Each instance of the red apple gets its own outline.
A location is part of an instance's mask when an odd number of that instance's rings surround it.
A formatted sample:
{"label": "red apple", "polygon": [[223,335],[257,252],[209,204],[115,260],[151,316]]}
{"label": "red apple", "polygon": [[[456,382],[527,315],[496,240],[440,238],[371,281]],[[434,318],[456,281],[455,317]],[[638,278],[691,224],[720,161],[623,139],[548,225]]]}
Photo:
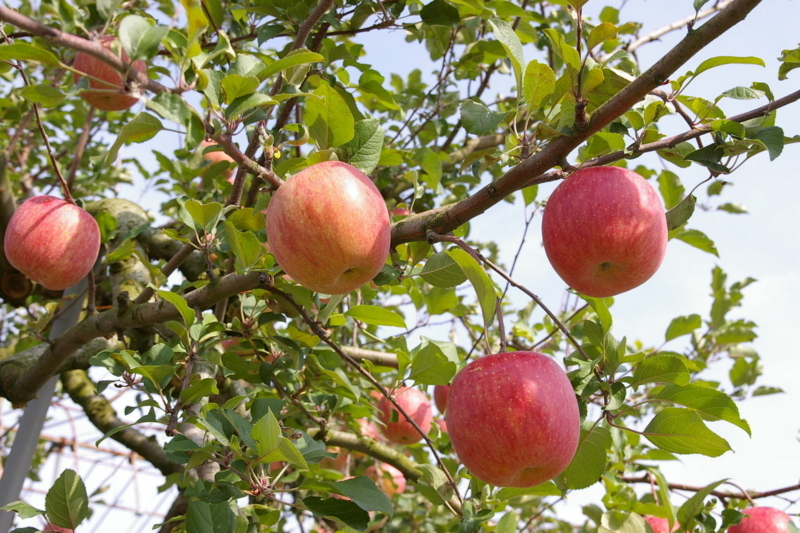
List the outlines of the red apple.
{"label": "red apple", "polygon": [[344,294],[359,288],[379,273],[388,256],[391,235],[388,211],[378,189],[366,175],[351,165],[334,160],[310,166],[287,180],[274,194],[266,211],[266,228],[271,251],[284,271],[302,286],[314,291],[329,294]]}
{"label": "red apple", "polygon": [[359,427],[363,435],[379,441],[383,439],[382,438],[379,430],[376,424],[372,421],[368,419],[364,418],[358,420]]}
{"label": "red apple", "polygon": [[434,401],[437,408],[440,413],[444,414],[446,409],[447,402],[450,388],[450,385],[444,386],[436,385],[434,388]]}
{"label": "red apple", "polygon": [[397,494],[403,493],[406,487],[406,479],[402,472],[390,464],[384,463],[376,463],[368,467],[365,471],[365,475],[375,481],[378,487],[390,498]]}
{"label": "red apple", "polygon": [[[77,52],[73,66],[77,70],[99,80],[89,78],[89,85],[93,90],[82,91],[80,95],[85,101],[95,108],[105,111],[120,111],[128,109],[140,100],[136,97],[127,95],[124,91],[125,84],[122,74],[111,66],[103,61],[83,52]],[[106,48],[113,51],[112,46],[117,39],[111,35],[101,36],[98,42]],[[144,60],[135,60],[131,66],[139,72],[146,73],[147,66]],[[124,50],[119,46],[119,56],[123,62],[128,63],[129,58]],[[76,84],[81,76],[75,72],[73,76]],[[120,92],[110,92],[116,89]]]}
{"label": "red apple", "polygon": [[74,530],[72,529],[60,527],[48,522],[44,527],[43,532],[50,533],[74,533]]}
{"label": "red apple", "polygon": [[43,195],[31,198],[20,205],[9,221],[4,240],[5,255],[11,264],[30,279],[51,290],[62,290],[74,285],[84,278],[93,267],[100,249],[101,239],[98,225],[91,215],[76,205],[52,196]]}
{"label": "red apple", "polygon": [[661,518],[653,516],[643,516],[644,520],[649,524],[654,533],[671,533],[677,531],[679,527],[677,520],[673,525],[673,527],[670,531],[669,526],[669,521],[665,518]]}
{"label": "red apple", "polygon": [[728,529],[728,533],[788,533],[791,517],[786,513],[777,509],[769,507],[751,507],[740,511],[747,516],[741,520],[739,524]]}
{"label": "red apple", "polygon": [[[411,444],[419,441],[424,438],[405,417],[397,411],[395,407],[383,396],[379,403],[379,419],[384,425],[381,429],[384,436],[387,440],[400,444]],[[394,394],[397,402],[426,435],[430,431],[432,420],[432,411],[430,402],[426,395],[419,390],[402,387]],[[392,412],[396,413],[397,421],[392,422]]]}
{"label": "red apple", "polygon": [[449,434],[454,449],[462,463],[478,478],[489,484],[504,487],[529,487],[545,482],[562,472],[570,463],[577,449],[580,427],[580,418],[577,400],[570,382],[565,373],[551,357],[536,352],[508,352],[486,356],[472,362],[459,372],[453,380],[449,394],[446,417]]}
{"label": "red apple", "polygon": [[575,290],[592,297],[604,297],[613,296],[637,287],[649,279],[658,269],[665,255],[667,243],[667,223],[662,203],[653,187],[643,177],[632,171],[617,167],[595,167],[579,170],[564,180],[548,199],[542,221],[543,244],[549,261],[560,277]]}
{"label": "red apple", "polygon": [[[221,162],[234,163],[234,160],[222,150],[206,151],[206,148],[219,146],[216,143],[203,140],[200,145],[200,149],[203,154],[204,159],[209,162],[209,165],[213,165]],[[231,167],[227,169],[222,173],[229,183],[233,183],[234,179],[233,173],[235,169]]]}

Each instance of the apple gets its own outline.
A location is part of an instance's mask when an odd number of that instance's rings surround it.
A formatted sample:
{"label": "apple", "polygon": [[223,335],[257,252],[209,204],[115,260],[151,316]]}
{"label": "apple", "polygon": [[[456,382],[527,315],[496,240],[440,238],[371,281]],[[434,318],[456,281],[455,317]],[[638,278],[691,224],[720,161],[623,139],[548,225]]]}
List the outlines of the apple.
{"label": "apple", "polygon": [[406,486],[406,479],[402,472],[392,465],[385,463],[376,463],[368,467],[365,471],[365,475],[371,478],[384,493],[390,498],[397,494],[404,493]]}
{"label": "apple", "polygon": [[456,454],[473,475],[487,483],[502,487],[531,487],[551,479],[563,471],[570,463],[577,449],[580,429],[580,418],[577,400],[569,379],[553,358],[536,352],[507,352],[486,356],[471,362],[456,375],[451,385],[448,400],[446,418],[449,435]]}
{"label": "apple", "polygon": [[332,447],[328,450],[333,453],[337,453],[337,457],[333,458],[325,457],[319,462],[319,466],[323,468],[337,471],[344,472],[347,466],[348,460],[348,453],[337,447]]}
{"label": "apple", "polygon": [[648,280],[658,269],[665,255],[667,243],[667,224],[663,206],[654,188],[640,175],[627,169],[616,167],[593,167],[580,170],[569,176],[558,186],[547,201],[542,221],[543,244],[549,261],[560,277],[572,288],[590,297],[609,297],[631,290]]}
{"label": "apple", "polygon": [[4,238],[4,248],[7,259],[15,268],[37,283],[50,290],[63,290],[76,284],[85,277],[93,267],[100,249],[101,239],[98,224],[90,214],[74,204],[52,196],[43,195],[31,198],[20,205],[10,219]]}
{"label": "apple", "polygon": [[266,229],[271,251],[281,268],[299,284],[313,291],[328,294],[345,294],[358,288],[372,279],[380,272],[388,257],[391,235],[389,215],[382,196],[369,177],[351,165],[336,161],[327,161],[310,166],[288,179],[274,194],[266,211]]}
{"label": "apple", "polygon": [[[75,57],[73,68],[99,80],[89,78],[89,85],[93,90],[81,91],[80,96],[93,107],[105,111],[120,111],[128,109],[140,100],[136,97],[127,95],[124,91],[125,82],[121,73],[105,62],[84,52],[78,52]],[[106,48],[117,53],[112,47],[117,40],[115,37],[107,35],[99,38],[99,43]],[[145,61],[140,59],[133,62],[132,67],[141,73],[146,73],[147,67]],[[129,63],[129,58],[120,45],[118,57],[125,63]],[[73,73],[74,81],[77,83],[81,77],[78,73]],[[110,92],[119,88],[120,92]]]}
{"label": "apple", "polygon": [[45,525],[42,531],[46,533],[74,533],[74,529],[65,528],[58,526],[48,522]]}
{"label": "apple", "polygon": [[434,388],[434,401],[437,408],[440,413],[445,413],[450,387],[450,385],[444,386],[436,385]]}
{"label": "apple", "polygon": [[741,520],[739,524],[728,529],[728,533],[788,533],[791,517],[786,513],[777,509],[769,507],[751,507],[740,511],[747,516]]}
{"label": "apple", "polygon": [[[387,398],[382,397],[378,405],[378,418],[384,425],[381,430],[385,438],[392,442],[400,444],[412,444],[420,441],[424,438],[405,417],[391,404]],[[414,421],[426,435],[430,431],[432,420],[432,411],[430,402],[427,396],[419,390],[405,387],[401,387],[394,395],[398,404]],[[393,413],[396,413],[396,421],[392,421]]]}
{"label": "apple", "polygon": [[671,533],[677,531],[679,527],[677,520],[673,525],[673,527],[670,531],[669,526],[669,521],[665,518],[661,518],[653,516],[643,516],[644,520],[649,524],[653,532],[654,533]]}
{"label": "apple", "polygon": [[376,424],[372,421],[363,417],[362,419],[358,419],[358,424],[362,435],[363,435],[378,441],[382,440],[381,434]]}
{"label": "apple", "polygon": [[[231,157],[222,150],[206,151],[206,148],[219,146],[216,143],[203,140],[200,144],[200,150],[203,154],[204,159],[209,162],[209,165],[213,165],[222,162],[231,163],[235,163]],[[235,168],[231,167],[221,172],[229,183],[233,183],[235,179],[233,175],[234,169]]]}

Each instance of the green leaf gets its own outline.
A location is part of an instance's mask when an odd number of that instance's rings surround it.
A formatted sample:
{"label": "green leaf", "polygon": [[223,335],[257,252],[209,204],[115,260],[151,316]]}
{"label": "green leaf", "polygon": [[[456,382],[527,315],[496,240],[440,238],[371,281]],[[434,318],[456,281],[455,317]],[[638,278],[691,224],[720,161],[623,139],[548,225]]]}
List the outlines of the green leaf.
{"label": "green leaf", "polygon": [[59,88],[49,85],[33,85],[21,88],[20,94],[27,100],[35,104],[37,103],[46,108],[56,107],[67,97]]}
{"label": "green leaf", "polygon": [[264,456],[276,449],[279,445],[282,434],[280,426],[272,411],[267,411],[267,413],[258,420],[253,426],[250,434],[256,445],[256,454],[260,457]]}
{"label": "green leaf", "polygon": [[45,499],[45,507],[48,520],[55,525],[66,528],[75,529],[89,514],[88,497],[84,483],[78,474],[70,469],[65,469],[47,492]]}
{"label": "green leaf", "polygon": [[673,172],[666,170],[662,170],[657,180],[659,185],[659,190],[665,203],[666,209],[671,209],[677,205],[684,197],[685,189],[681,182],[679,177]]}
{"label": "green leaf", "polygon": [[768,386],[759,386],[753,391],[752,396],[761,396],[775,394],[784,393],[784,390],[778,387]]}
{"label": "green leaf", "polygon": [[219,394],[215,378],[205,378],[191,384],[189,387],[181,391],[180,396],[182,402],[185,405],[194,403],[201,398],[206,397],[212,394]]}
{"label": "green leaf", "polygon": [[524,86],[522,80],[523,76],[524,55],[521,42],[513,29],[508,23],[501,19],[491,17],[488,21],[493,30],[494,34],[505,50],[512,64],[515,75],[517,86],[517,90],[521,93],[520,88]]}
{"label": "green leaf", "polygon": [[672,208],[666,213],[667,225],[669,231],[672,231],[684,226],[691,217],[694,212],[697,201],[695,195],[689,195]]}
{"label": "green leaf", "polygon": [[188,124],[191,119],[193,114],[190,107],[180,95],[165,92],[157,94],[154,98],[147,101],[146,107],[160,115],[160,116],[177,124]]}
{"label": "green leaf", "polygon": [[612,439],[610,431],[606,428],[598,425],[594,427],[594,422],[586,421],[582,425],[578,447],[575,455],[570,464],[561,475],[566,489],[577,490],[587,488],[599,481],[605,469],[607,460],[607,451],[612,447]]}
{"label": "green leaf", "polygon": [[462,269],[464,273],[470,281],[477,294],[477,298],[481,308],[484,322],[484,326],[488,329],[493,320],[496,311],[497,297],[492,281],[480,264],[469,254],[465,251],[459,248],[455,248],[447,251],[450,256]]}
{"label": "green leaf", "polygon": [[600,526],[597,528],[598,533],[646,533],[646,523],[640,515],[634,512],[608,511],[610,512],[603,513]]}
{"label": "green leaf", "polygon": [[675,235],[673,237],[701,250],[719,257],[717,250],[713,241],[699,230],[687,229]]}
{"label": "green leaf", "polygon": [[306,64],[324,61],[324,57],[318,53],[312,52],[304,48],[300,48],[292,51],[284,57],[275,61],[259,72],[258,76],[261,81],[279,72],[281,72],[289,68],[301,65]]}
{"label": "green leaf", "polygon": [[350,164],[367,174],[371,174],[379,163],[384,143],[384,132],[379,119],[366,119],[355,123],[354,130],[354,138],[335,149],[339,160]]}
{"label": "green leaf", "polygon": [[467,277],[463,270],[455,260],[446,252],[437,252],[428,258],[420,273],[421,277],[428,283],[436,287],[446,288],[455,287],[466,281]]}
{"label": "green leaf", "polygon": [[322,84],[314,92],[315,98],[306,98],[306,110],[302,118],[308,128],[312,138],[316,143],[319,149],[323,150],[328,148],[340,146],[354,138],[355,121],[346,103],[336,90],[329,86]]}
{"label": "green leaf", "polygon": [[702,148],[693,151],[685,155],[684,159],[688,161],[693,161],[708,168],[713,171],[723,173],[730,173],[730,169],[721,163],[722,158],[726,156],[724,148],[717,144],[711,144]]}
{"label": "green leaf", "polygon": [[689,527],[695,516],[705,507],[704,500],[709,494],[721,484],[728,480],[724,479],[711,484],[698,491],[679,508],[677,514],[678,521],[683,531],[690,531],[694,529]]}
{"label": "green leaf", "polygon": [[194,310],[190,308],[186,300],[180,295],[170,291],[162,290],[156,290],[156,293],[163,299],[175,306],[181,315],[188,329],[195,321],[196,317]]}
{"label": "green leaf", "polygon": [[741,139],[745,137],[746,133],[746,129],[744,125],[738,122],[725,119],[716,119],[711,124],[711,130],[727,133]]}
{"label": "green leaf", "polygon": [[211,506],[209,503],[195,499],[190,499],[188,505],[185,526],[188,531],[199,533],[216,533],[211,512]]}
{"label": "green leaf", "polygon": [[151,139],[160,131],[163,129],[163,125],[156,117],[144,112],[140,112],[127,124],[121,128],[119,135],[106,156],[105,161],[106,165],[116,160],[120,147],[124,144],[135,143],[141,143]]}
{"label": "green leaf", "polygon": [[434,0],[427,4],[420,10],[419,14],[423,22],[430,26],[446,26],[451,27],[455,26],[461,22],[461,18],[457,9],[444,0]]}
{"label": "green leaf", "polygon": [[278,447],[262,458],[262,462],[266,463],[279,462],[288,462],[303,469],[307,469],[308,466],[302,454],[291,440],[285,437],[280,437]]}
{"label": "green leaf", "polygon": [[225,101],[228,105],[238,98],[252,94],[256,91],[260,83],[256,76],[243,76],[236,74],[229,74],[220,80],[220,85],[224,92],[225,97]]}
{"label": "green leaf", "polygon": [[780,127],[772,126],[770,127],[765,127],[749,137],[761,141],[767,148],[771,161],[778,157],[782,153],[784,145],[784,132]]}
{"label": "green leaf", "polygon": [[748,213],[747,209],[743,206],[739,204],[735,203],[725,203],[718,206],[717,209],[723,211],[733,214],[746,214]]}
{"label": "green leaf", "polygon": [[503,516],[497,523],[495,528],[494,533],[517,533],[518,517],[515,511],[512,510],[503,515]]}
{"label": "green leaf", "polygon": [[562,33],[557,30],[551,28],[547,28],[542,30],[551,42],[554,52],[561,57],[565,64],[573,71],[578,71],[581,66],[581,61],[580,56],[575,48],[567,43],[566,42]]}
{"label": "green leaf", "polygon": [[455,358],[449,356],[437,344],[426,340],[421,347],[412,354],[413,356],[409,378],[420,384],[427,385],[448,385],[456,373],[458,358],[456,354]]}
{"label": "green leaf", "polygon": [[598,45],[604,42],[615,38],[619,29],[613,24],[606,22],[602,22],[602,23],[594,27],[591,31],[588,38],[588,47],[590,50],[594,48]]}
{"label": "green leaf", "polygon": [[669,341],[681,336],[691,333],[702,326],[702,320],[699,314],[694,314],[687,316],[680,316],[673,319],[667,329],[665,335],[665,341]]}
{"label": "green leaf", "polygon": [[154,26],[149,23],[147,19],[137,15],[127,15],[122,20],[119,26],[119,39],[122,47],[132,61],[140,59],[146,60],[155,56],[158,51],[161,40],[166,36],[169,31],[168,26]]}
{"label": "green leaf", "polygon": [[21,501],[16,501],[6,505],[1,508],[2,510],[16,512],[22,520],[45,514],[45,510],[41,510]]}
{"label": "green leaf", "polygon": [[396,327],[407,328],[404,318],[399,313],[382,307],[369,305],[358,305],[350,308],[344,314],[367,324],[379,326],[392,326]]}
{"label": "green leaf", "polygon": [[61,62],[52,52],[32,45],[27,43],[17,42],[0,46],[0,61],[12,61],[16,60],[31,61],[37,62],[52,66],[60,66]]}
{"label": "green leaf", "polygon": [[202,204],[196,200],[190,199],[183,204],[193,221],[207,233],[211,233],[218,222],[223,210],[223,205],[217,202],[211,202],[207,204]]}
{"label": "green leaf", "polygon": [[498,113],[490,111],[487,107],[480,103],[470,100],[466,100],[460,107],[461,120],[464,127],[467,132],[475,135],[484,135],[495,131],[497,127],[509,113]]}
{"label": "green leaf", "polygon": [[500,500],[507,500],[522,496],[562,496],[562,491],[558,489],[553,481],[547,481],[534,487],[518,488],[501,488],[497,493],[497,498]]}
{"label": "green leaf", "polygon": [[763,60],[757,57],[751,57],[720,56],[708,59],[702,62],[694,72],[692,76],[696,76],[706,71],[719,66],[731,64],[752,64],[764,67],[766,66]]}
{"label": "green leaf", "polygon": [[656,467],[652,467],[647,469],[653,474],[657,481],[658,485],[658,492],[662,508],[666,510],[666,518],[668,519],[671,530],[676,521],[676,513],[670,498],[670,488],[668,483],[660,469]]}
{"label": "green leaf", "polygon": [[781,80],[786,80],[789,72],[800,67],[800,47],[793,50],[783,50],[780,59],[782,63],[779,68],[778,79]]}
{"label": "green leaf", "polygon": [[729,97],[734,99],[745,100],[757,99],[761,98],[765,96],[764,92],[756,89],[745,87],[739,86],[732,89],[726,91],[722,93],[722,96]]}
{"label": "green leaf", "polygon": [[696,410],[704,420],[713,421],[721,420],[726,421],[742,429],[750,435],[751,431],[748,423],[740,417],[738,407],[731,397],[719,390],[694,384],[688,384],[684,386],[668,385],[658,394],[656,398]]}
{"label": "green leaf", "polygon": [[349,498],[362,509],[366,511],[379,511],[391,517],[393,513],[392,505],[389,499],[376,485],[372,480],[364,476],[358,476],[353,478],[340,481],[333,483],[334,487],[345,496]]}
{"label": "green leaf", "polygon": [[527,64],[524,75],[523,85],[523,89],[524,98],[527,103],[530,110],[538,109],[544,100],[554,93],[556,78],[552,69],[549,65],[533,60]]}
{"label": "green leaf", "polygon": [[234,255],[236,271],[244,271],[253,265],[261,255],[264,250],[263,244],[258,239],[255,234],[250,231],[242,232],[238,231],[232,221],[226,220],[223,224],[226,240]]}
{"label": "green leaf", "polygon": [[[611,299],[590,297],[582,294],[579,296],[586,301],[596,313],[604,334],[610,331],[613,324],[613,319],[607,305],[614,300]],[[598,346],[602,346],[603,344],[601,335],[597,343]]]}
{"label": "green leaf", "polygon": [[340,499],[332,498],[323,499],[318,497],[306,497],[301,502],[316,516],[330,517],[339,520],[348,526],[358,531],[365,531],[369,523],[369,514],[352,501],[345,501]]}
{"label": "green leaf", "polygon": [[636,367],[634,371],[632,385],[637,386],[647,383],[672,383],[680,385],[686,385],[690,378],[688,369],[683,360],[679,357],[671,355],[653,355],[642,360]]}
{"label": "green leaf", "polygon": [[248,95],[239,97],[232,101],[225,111],[225,115],[226,119],[231,120],[235,119],[246,112],[260,108],[275,105],[279,103],[268,94],[256,92]]}
{"label": "green leaf", "polygon": [[731,449],[727,442],[709,429],[696,411],[690,409],[670,408],[662,409],[644,430],[645,436],[660,449],[673,453],[682,454],[700,454],[712,457],[720,456]]}

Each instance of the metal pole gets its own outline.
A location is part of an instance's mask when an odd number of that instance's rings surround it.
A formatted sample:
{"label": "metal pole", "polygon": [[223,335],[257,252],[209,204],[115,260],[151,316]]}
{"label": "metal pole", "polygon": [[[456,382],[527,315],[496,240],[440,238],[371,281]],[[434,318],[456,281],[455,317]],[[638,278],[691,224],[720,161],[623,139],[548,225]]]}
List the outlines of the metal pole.
{"label": "metal pole", "polygon": [[[30,470],[33,458],[59,376],[55,375],[40,389],[36,398],[28,403],[20,420],[18,430],[11,450],[5,464],[5,469],[0,480],[0,507],[19,499],[24,482]],[[52,325],[49,339],[55,339],[78,322],[83,306],[83,294],[88,286],[85,278],[83,281],[65,291],[64,296],[77,295],[74,299],[68,302],[61,315],[56,318]],[[0,511],[0,532],[8,532],[11,528],[15,513],[6,511]]]}

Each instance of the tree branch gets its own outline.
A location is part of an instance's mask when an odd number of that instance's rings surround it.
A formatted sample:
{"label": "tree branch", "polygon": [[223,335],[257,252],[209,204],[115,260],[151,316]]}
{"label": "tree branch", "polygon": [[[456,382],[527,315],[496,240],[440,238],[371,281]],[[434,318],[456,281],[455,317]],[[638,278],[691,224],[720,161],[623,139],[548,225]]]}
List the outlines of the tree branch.
{"label": "tree branch", "polygon": [[539,152],[510,169],[495,182],[481,189],[471,196],[455,204],[418,216],[408,218],[393,226],[392,241],[394,245],[408,242],[425,240],[427,231],[431,230],[439,234],[445,234],[484,212],[490,207],[502,201],[505,197],[529,184],[549,169],[561,164],[568,155],[584,141],[629,109],[659,85],[703,48],[743,19],[759,4],[762,0],[734,0],[727,7],[701,27],[692,31],[659,61],[600,107],[595,110],[585,130],[570,135],[557,138]]}
{"label": "tree branch", "polygon": [[[10,364],[11,368],[2,373],[0,384],[0,396],[7,398],[15,407],[20,407],[35,397],[41,385],[62,366],[67,358],[93,339],[109,336],[120,330],[141,327],[172,320],[180,319],[180,314],[174,306],[165,300],[147,304],[131,304],[122,308],[116,307],[100,314],[94,315],[68,330],[43,349],[43,353],[32,365],[25,367],[19,366],[18,355],[7,359],[2,364]],[[243,275],[228,275],[184,296],[190,308],[207,309],[220,300],[257,287],[266,283],[266,275],[258,271]]]}
{"label": "tree branch", "polygon": [[[800,490],[800,484],[790,486],[766,491],[729,492],[714,490],[710,494],[721,498],[732,499],[743,499],[748,500],[769,497]],[[694,486],[676,483],[669,483],[668,485],[671,490],[680,490],[684,491],[697,492],[705,488],[702,486]],[[629,484],[642,483],[650,483],[649,477],[645,475],[641,477],[623,476],[619,479]]]}

